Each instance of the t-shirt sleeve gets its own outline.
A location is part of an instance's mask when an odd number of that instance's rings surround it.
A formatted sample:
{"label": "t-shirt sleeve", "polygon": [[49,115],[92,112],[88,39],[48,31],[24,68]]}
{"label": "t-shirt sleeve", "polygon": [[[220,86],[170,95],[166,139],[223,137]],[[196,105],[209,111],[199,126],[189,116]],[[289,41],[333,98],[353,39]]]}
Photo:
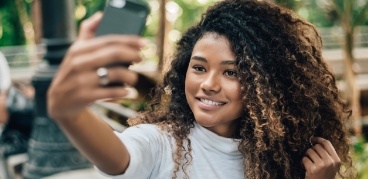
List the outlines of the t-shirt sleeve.
{"label": "t-shirt sleeve", "polygon": [[130,158],[129,166],[128,167],[124,174],[114,176],[106,174],[101,171],[100,172],[105,176],[116,179],[132,179],[130,178],[139,179],[148,179],[158,158],[157,154],[159,153],[158,148],[159,132],[156,126],[152,125],[146,125],[142,125],[130,127],[121,133],[119,132],[114,132],[124,144],[129,152]]}

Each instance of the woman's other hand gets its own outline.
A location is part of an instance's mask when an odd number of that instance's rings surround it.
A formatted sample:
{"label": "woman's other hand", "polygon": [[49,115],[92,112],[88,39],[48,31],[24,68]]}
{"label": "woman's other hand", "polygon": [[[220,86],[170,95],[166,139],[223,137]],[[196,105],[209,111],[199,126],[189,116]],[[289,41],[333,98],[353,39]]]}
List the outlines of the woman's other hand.
{"label": "woman's other hand", "polygon": [[307,150],[306,155],[302,160],[302,164],[304,167],[306,171],[305,178],[308,179],[334,179],[336,175],[340,168],[340,159],[330,141],[327,140],[320,137],[314,137],[313,140],[316,144],[311,148]]}

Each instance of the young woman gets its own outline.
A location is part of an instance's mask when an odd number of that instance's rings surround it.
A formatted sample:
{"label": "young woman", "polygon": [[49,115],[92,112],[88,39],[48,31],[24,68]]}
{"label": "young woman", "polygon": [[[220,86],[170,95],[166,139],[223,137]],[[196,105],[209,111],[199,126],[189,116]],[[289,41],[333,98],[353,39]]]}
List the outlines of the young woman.
{"label": "young woman", "polygon": [[87,105],[98,99],[126,96],[125,87],[105,87],[110,82],[121,82],[134,86],[137,81],[137,74],[122,67],[106,68],[110,64],[120,62],[137,62],[141,60],[137,52],[145,43],[137,37],[125,36],[109,36],[94,38],[94,31],[101,17],[100,13],[82,24],[79,40],[69,50],[49,90],[48,97],[49,112],[81,152],[104,173],[117,178],[295,178],[334,178],[338,175],[351,178],[351,160],[348,154],[349,148],[348,137],[344,129],[344,124],[350,113],[338,94],[333,74],[329,70],[321,55],[321,39],[313,26],[286,9],[264,1],[242,0],[226,0],[217,3],[208,9],[199,23],[188,30],[177,44],[177,51],[170,68],[164,77],[163,82],[156,87],[150,108],[130,121],[131,127],[122,133],[114,133],[108,125],[99,119],[88,110]]}

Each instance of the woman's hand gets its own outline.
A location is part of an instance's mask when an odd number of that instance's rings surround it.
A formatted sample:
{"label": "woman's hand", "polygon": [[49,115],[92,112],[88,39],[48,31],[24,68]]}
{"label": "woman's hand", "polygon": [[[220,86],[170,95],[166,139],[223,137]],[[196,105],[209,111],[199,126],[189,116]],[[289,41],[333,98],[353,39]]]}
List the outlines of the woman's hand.
{"label": "woman's hand", "polygon": [[123,35],[111,35],[94,38],[96,29],[102,17],[102,13],[98,13],[93,16],[82,23],[78,39],[69,49],[48,91],[48,109],[50,116],[55,119],[74,118],[88,105],[98,99],[120,97],[126,96],[127,92],[123,86],[113,87],[107,87],[101,84],[97,71],[101,67],[105,67],[108,69],[107,77],[109,82],[133,85],[137,80],[137,74],[122,66],[107,68],[110,64],[123,63],[128,64],[141,61],[139,54],[139,50],[144,46],[144,42],[140,37]]}
{"label": "woman's hand", "polygon": [[327,140],[320,137],[316,137],[312,139],[316,144],[311,148],[307,150],[306,155],[302,160],[302,164],[306,171],[305,179],[334,179],[336,175],[340,168],[340,159],[330,141]]}

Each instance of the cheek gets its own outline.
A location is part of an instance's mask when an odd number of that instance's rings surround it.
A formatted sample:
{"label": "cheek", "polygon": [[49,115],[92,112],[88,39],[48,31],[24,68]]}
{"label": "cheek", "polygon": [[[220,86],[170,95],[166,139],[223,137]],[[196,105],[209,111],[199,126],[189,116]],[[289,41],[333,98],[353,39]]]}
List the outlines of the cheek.
{"label": "cheek", "polygon": [[241,97],[242,98],[240,87],[241,89],[239,82],[233,82],[230,84],[224,85],[226,88],[227,94],[230,95],[231,98],[235,101],[241,101]]}
{"label": "cheek", "polygon": [[241,102],[242,101],[242,97],[240,88],[239,86],[235,92],[234,93],[234,97],[235,95],[236,99],[239,99],[237,100]]}
{"label": "cheek", "polygon": [[233,106],[237,109],[241,111],[243,111],[243,104],[242,99],[243,95],[241,94],[240,85],[239,83],[234,83],[236,84],[228,85],[227,86],[227,94],[229,99],[230,97],[231,101],[237,106]]}
{"label": "cheek", "polygon": [[185,83],[185,94],[187,98],[188,94],[189,93],[192,91],[193,85],[192,84],[190,75],[188,73],[186,74]]}
{"label": "cheek", "polygon": [[237,95],[234,97],[236,97],[239,108],[239,115],[243,115],[244,108],[243,101],[242,102],[243,95],[241,94],[240,85],[241,84],[239,84],[236,89],[238,89],[235,91],[237,92],[233,94]]}
{"label": "cheek", "polygon": [[196,89],[198,85],[195,79],[197,77],[194,77],[194,76],[187,73],[186,75],[185,84],[185,93],[195,92]]}

